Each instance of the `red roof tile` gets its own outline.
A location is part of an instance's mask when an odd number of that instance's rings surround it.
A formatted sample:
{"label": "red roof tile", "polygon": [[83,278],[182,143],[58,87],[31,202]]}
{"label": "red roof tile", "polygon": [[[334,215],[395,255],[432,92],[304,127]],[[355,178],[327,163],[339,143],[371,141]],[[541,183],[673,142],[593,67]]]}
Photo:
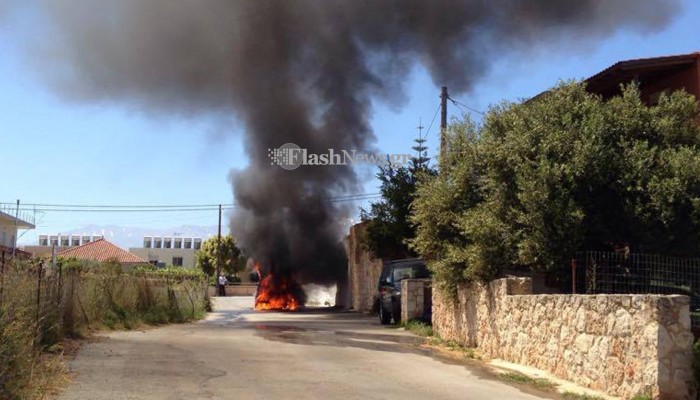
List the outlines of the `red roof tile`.
{"label": "red roof tile", "polygon": [[123,264],[134,264],[141,263],[146,264],[147,262],[139,257],[111,243],[104,239],[101,239],[59,252],[57,256],[68,258],[74,257],[78,259],[84,259],[102,262],[111,259],[115,259]]}

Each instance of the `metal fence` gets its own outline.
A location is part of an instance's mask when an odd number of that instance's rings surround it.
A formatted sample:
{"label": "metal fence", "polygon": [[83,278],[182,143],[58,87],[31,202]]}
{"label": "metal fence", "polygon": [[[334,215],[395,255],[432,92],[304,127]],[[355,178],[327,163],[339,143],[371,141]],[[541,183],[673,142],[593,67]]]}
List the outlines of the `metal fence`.
{"label": "metal fence", "polygon": [[577,253],[572,262],[570,272],[566,274],[568,279],[564,279],[562,289],[568,292],[583,294],[677,294],[689,296],[691,300],[690,308],[692,324],[694,329],[700,329],[700,258],[684,258],[650,254],[587,251]]}

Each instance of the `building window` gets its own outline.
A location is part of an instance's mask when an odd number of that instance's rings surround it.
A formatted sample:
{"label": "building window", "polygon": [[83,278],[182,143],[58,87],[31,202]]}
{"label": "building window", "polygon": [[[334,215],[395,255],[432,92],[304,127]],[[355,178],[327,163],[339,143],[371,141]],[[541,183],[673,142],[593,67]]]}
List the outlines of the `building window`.
{"label": "building window", "polygon": [[69,245],[69,240],[66,238],[65,238],[61,240],[61,246],[64,247],[68,247]]}
{"label": "building window", "polygon": [[151,248],[152,244],[152,242],[150,238],[146,238],[148,239],[144,239],[144,248]]}
{"label": "building window", "polygon": [[164,239],[164,248],[170,249],[171,247],[172,249],[172,244],[171,239],[167,238],[168,239]]}
{"label": "building window", "polygon": [[79,237],[75,237],[73,238],[72,239],[72,246],[79,246],[80,244],[80,239]]}
{"label": "building window", "polygon": [[184,246],[185,249],[191,249],[192,247],[192,243],[190,239],[185,239]]}
{"label": "building window", "polygon": [[[39,245],[42,246],[48,246],[48,240],[46,237],[42,237],[41,239],[40,237],[40,241]],[[3,240],[1,241],[5,242],[6,237],[5,236],[5,232],[3,232]]]}
{"label": "building window", "polygon": [[58,239],[52,238],[51,241],[51,246],[58,246]]}
{"label": "building window", "polygon": [[172,261],[172,265],[174,266],[178,266],[179,267],[183,266],[183,257],[173,257]]}
{"label": "building window", "polygon": [[154,240],[154,248],[161,248],[161,240],[162,239],[158,238]]}
{"label": "building window", "polygon": [[182,243],[181,239],[175,239],[174,246],[175,249],[182,249]]}
{"label": "building window", "polygon": [[195,239],[194,244],[194,249],[196,250],[200,250],[201,246],[201,240],[199,239]]}

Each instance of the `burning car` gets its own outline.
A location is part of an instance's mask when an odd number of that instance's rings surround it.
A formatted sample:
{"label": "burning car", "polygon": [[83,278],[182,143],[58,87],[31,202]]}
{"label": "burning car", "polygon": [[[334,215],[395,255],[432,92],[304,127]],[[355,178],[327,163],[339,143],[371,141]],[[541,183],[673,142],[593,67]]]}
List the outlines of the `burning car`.
{"label": "burning car", "polygon": [[255,296],[255,310],[271,310],[294,311],[299,309],[305,302],[305,294],[303,288],[296,280],[293,274],[289,271],[280,269],[273,271],[272,270],[264,274],[259,262],[255,262],[255,270],[259,277],[258,287]]}

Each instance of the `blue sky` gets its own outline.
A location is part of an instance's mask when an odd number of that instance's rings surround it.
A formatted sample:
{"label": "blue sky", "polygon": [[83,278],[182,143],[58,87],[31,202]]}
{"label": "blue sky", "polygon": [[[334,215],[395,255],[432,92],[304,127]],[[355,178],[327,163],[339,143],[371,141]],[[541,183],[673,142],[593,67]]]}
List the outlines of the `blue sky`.
{"label": "blue sky", "polygon": [[[30,203],[105,204],[208,204],[232,202],[232,193],[226,177],[230,169],[243,167],[247,162],[240,135],[242,125],[232,119],[229,124],[213,123],[206,119],[145,115],[114,104],[75,104],[58,99],[29,69],[22,51],[13,40],[0,40],[0,183],[0,202],[13,202],[17,199]],[[585,78],[620,60],[700,51],[700,2],[687,2],[681,16],[661,32],[645,35],[622,32],[584,48],[565,49],[560,45],[549,48],[546,44],[530,52],[507,55],[493,61],[492,70],[468,93],[453,96],[463,103],[481,111],[501,99],[516,100],[534,95],[557,83],[559,79]],[[439,88],[422,69],[416,67],[406,85],[407,99],[402,108],[395,109],[380,103],[374,105],[372,124],[377,138],[376,147],[382,151],[392,153],[408,153],[416,135],[419,118],[428,126],[438,104]],[[171,214],[101,214],[49,213],[42,216],[37,230],[23,239],[31,242],[37,233],[56,233],[91,223],[161,227],[189,224],[214,225],[217,217],[215,212],[181,213]],[[0,27],[0,38],[11,38],[23,29],[22,23],[12,22]],[[428,145],[433,155],[437,147],[438,128],[434,125],[428,136]],[[376,182],[371,179],[372,171],[367,172],[366,192],[376,192]],[[458,117],[462,112],[451,105],[450,117]]]}

